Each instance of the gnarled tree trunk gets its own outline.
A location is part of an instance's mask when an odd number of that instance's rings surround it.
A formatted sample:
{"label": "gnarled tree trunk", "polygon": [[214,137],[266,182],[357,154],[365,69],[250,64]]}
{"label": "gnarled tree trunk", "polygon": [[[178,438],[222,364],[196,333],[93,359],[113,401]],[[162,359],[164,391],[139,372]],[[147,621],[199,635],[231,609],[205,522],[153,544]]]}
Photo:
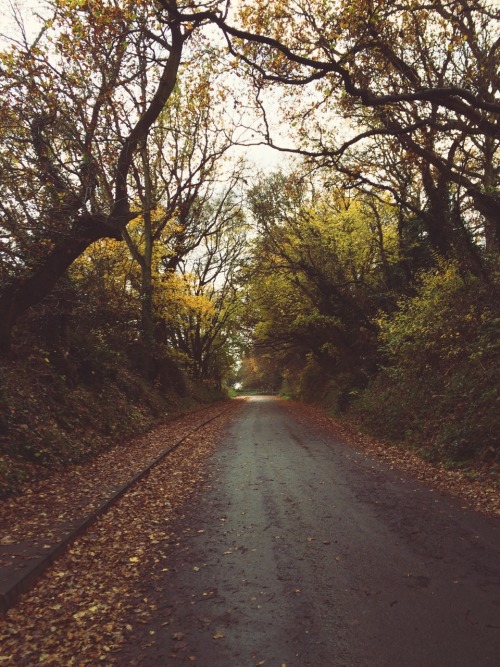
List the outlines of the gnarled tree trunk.
{"label": "gnarled tree trunk", "polygon": [[27,309],[41,301],[51,291],[58,280],[78,257],[93,243],[102,238],[110,238],[121,239],[120,231],[101,220],[86,214],[80,217],[72,233],[62,239],[45,259],[43,263],[28,276],[21,276],[14,279],[3,287],[0,291],[0,353],[6,353],[10,348],[12,337],[12,330],[18,319]]}

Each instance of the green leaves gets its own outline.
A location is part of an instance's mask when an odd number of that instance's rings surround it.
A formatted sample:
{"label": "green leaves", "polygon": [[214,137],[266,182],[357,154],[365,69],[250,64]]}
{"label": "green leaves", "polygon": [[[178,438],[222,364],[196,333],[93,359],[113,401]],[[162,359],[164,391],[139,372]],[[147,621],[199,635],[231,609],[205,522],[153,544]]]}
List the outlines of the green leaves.
{"label": "green leaves", "polygon": [[[398,312],[384,315],[379,322],[382,348],[386,355],[385,369],[360,403],[368,422],[391,436],[403,437],[404,431],[433,458],[455,461],[477,457],[484,451],[498,452],[500,447],[497,424],[499,392],[495,378],[500,371],[497,341],[500,334],[498,319],[495,315],[495,286],[488,286],[472,276],[462,274],[455,263],[441,263],[438,269],[423,274],[416,294],[400,300]],[[375,394],[381,401],[375,405],[371,403]]]}

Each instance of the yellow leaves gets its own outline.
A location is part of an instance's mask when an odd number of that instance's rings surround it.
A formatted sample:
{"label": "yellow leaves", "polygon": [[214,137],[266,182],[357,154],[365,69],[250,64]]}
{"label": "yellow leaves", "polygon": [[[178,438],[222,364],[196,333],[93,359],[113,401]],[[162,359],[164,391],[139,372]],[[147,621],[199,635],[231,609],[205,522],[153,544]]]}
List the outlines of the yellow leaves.
{"label": "yellow leaves", "polygon": [[183,322],[188,325],[190,317],[204,325],[208,325],[211,318],[216,314],[212,299],[197,288],[195,277],[188,274],[181,276],[169,273],[169,275],[157,276],[157,288],[155,294],[155,305],[157,312],[166,322],[179,323]]}
{"label": "yellow leaves", "polygon": [[94,604],[77,612],[73,614],[73,618],[77,621],[81,620],[85,617],[94,615],[98,612],[102,610],[102,605]]}

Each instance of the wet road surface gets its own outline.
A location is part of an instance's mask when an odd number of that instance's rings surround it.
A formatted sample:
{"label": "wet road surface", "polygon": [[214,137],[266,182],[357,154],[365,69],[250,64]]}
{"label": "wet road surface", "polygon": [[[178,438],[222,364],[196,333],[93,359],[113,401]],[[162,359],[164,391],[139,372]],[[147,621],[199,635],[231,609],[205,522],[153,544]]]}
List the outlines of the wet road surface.
{"label": "wet road surface", "polygon": [[178,521],[179,540],[169,546],[169,572],[153,584],[144,581],[144,593],[158,605],[156,625],[137,637],[133,658],[124,653],[123,663],[147,666],[193,664],[204,667],[300,667],[304,666],[463,667],[500,667],[500,522],[461,508],[459,502],[440,495],[382,463],[332,439],[309,423],[297,421],[273,397],[250,398],[220,445],[211,464],[209,486],[199,493]]}

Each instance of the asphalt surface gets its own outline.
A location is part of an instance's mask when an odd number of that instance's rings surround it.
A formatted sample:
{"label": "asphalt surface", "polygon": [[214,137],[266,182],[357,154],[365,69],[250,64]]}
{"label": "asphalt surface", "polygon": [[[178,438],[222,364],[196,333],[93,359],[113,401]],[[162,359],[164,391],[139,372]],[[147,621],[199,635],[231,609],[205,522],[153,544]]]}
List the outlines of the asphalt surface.
{"label": "asphalt surface", "polygon": [[159,606],[154,628],[150,624],[121,657],[120,664],[145,666],[191,664],[206,667],[300,667],[304,666],[463,667],[500,666],[500,522],[461,508],[458,501],[445,497],[305,423],[292,418],[276,398],[258,397],[250,399],[218,448],[211,465],[210,482],[178,519],[178,540],[169,546],[170,570],[153,585],[144,581],[144,593]]}

